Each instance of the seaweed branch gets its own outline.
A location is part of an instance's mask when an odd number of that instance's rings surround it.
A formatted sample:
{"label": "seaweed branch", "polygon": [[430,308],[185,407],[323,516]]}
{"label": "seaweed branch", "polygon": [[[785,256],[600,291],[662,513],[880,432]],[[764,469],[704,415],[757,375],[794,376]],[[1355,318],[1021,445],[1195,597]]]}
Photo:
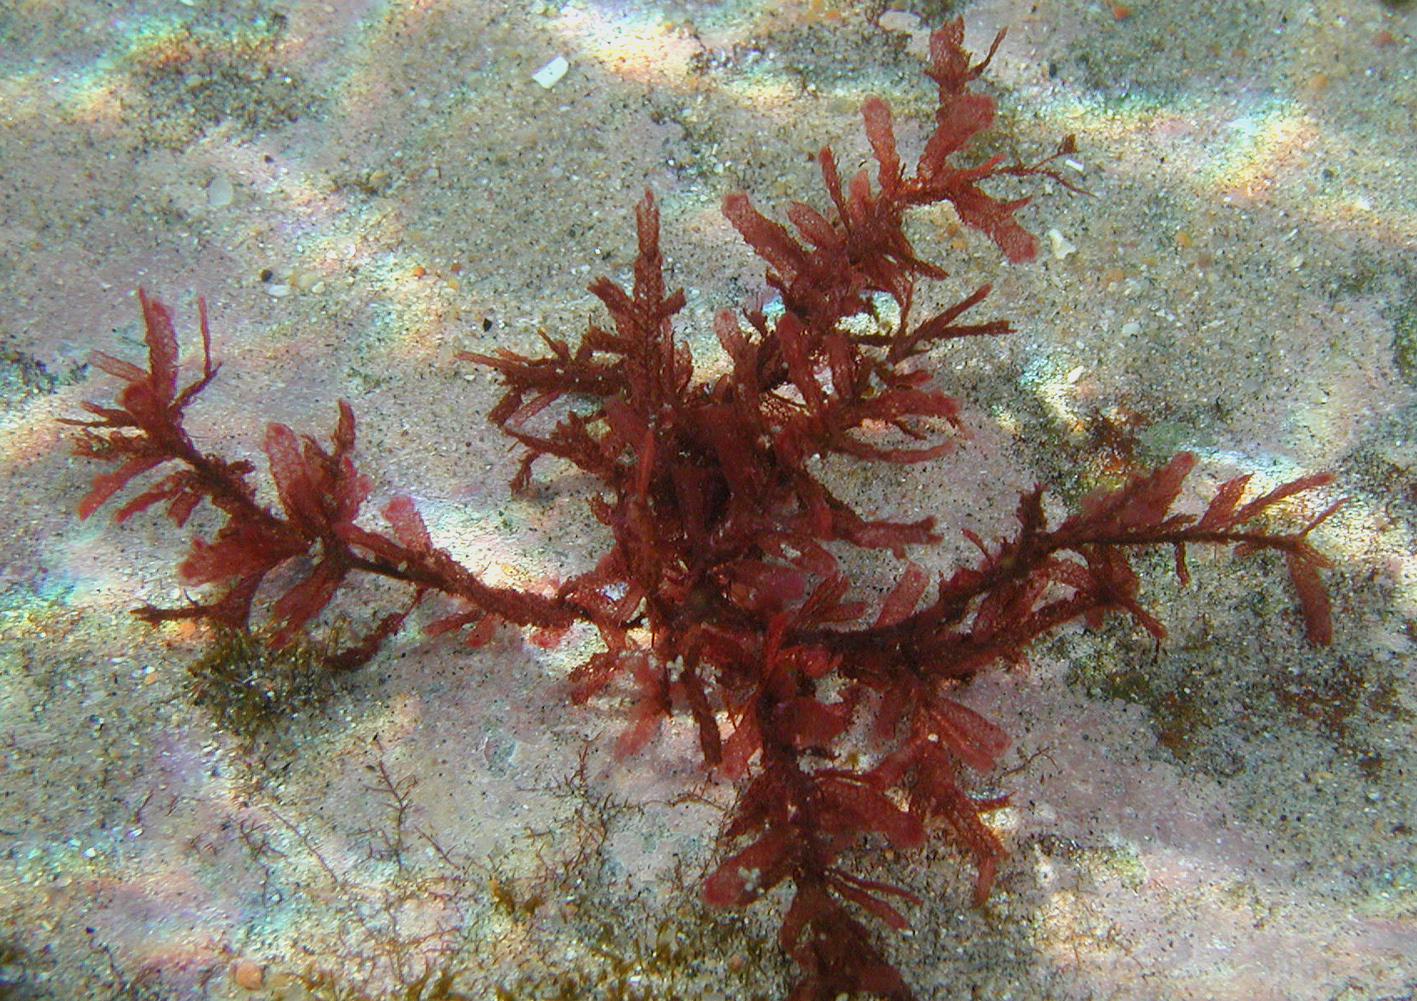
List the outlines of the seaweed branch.
{"label": "seaweed branch", "polygon": [[[1160,641],[1167,629],[1144,601],[1137,552],[1169,547],[1180,582],[1188,582],[1187,549],[1203,545],[1283,555],[1309,643],[1329,643],[1332,613],[1319,571],[1330,565],[1309,540],[1338,503],[1282,529],[1274,526],[1332,479],[1310,474],[1253,497],[1246,475],[1222,483],[1198,516],[1177,509],[1196,458],[1188,453],[1083,499],[1075,512],[1050,525],[1041,485],[1013,501],[1018,528],[994,541],[972,536],[979,558],[933,580],[907,555],[939,540],[933,518],[893,522],[856,509],[817,477],[815,457],[832,454],[891,465],[943,459],[961,422],[959,403],[935,385],[930,361],[946,341],[1008,333],[1005,319],[962,322],[990,293],[987,284],[933,315],[916,315],[916,284],[948,274],[916,253],[903,227],[911,208],[947,202],[1012,263],[1033,259],[1037,242],[1016,218],[1028,199],[998,199],[988,188],[1001,176],[1068,183],[1050,164],[1074,149],[1070,136],[1038,162],[966,161],[971,141],[994,120],[994,101],[971,87],[990,61],[971,62],[958,19],[933,33],[927,74],[939,88],[934,127],[907,173],[887,102],[873,96],[861,109],[876,168],[843,179],[829,147],[817,154],[827,204],[790,203],[780,223],[739,192],[724,198],[722,212],[762,262],[782,310],[720,311],[713,328],[730,366],[715,378],[700,378],[674,324],[686,296],[664,284],[657,201],[648,191],[634,210],[638,252],[629,289],[601,277],[590,286],[610,319],[572,340],[544,334],[545,353],[463,353],[460,359],[498,372],[505,390],[489,419],[524,448],[511,485],[527,488],[539,458],[552,455],[594,478],[600,488],[586,501],[613,538],[597,563],[548,594],[489,584],[434,543],[412,500],[395,496],[374,528],[362,509],[373,484],[355,465],[355,413],[343,400],[327,444],[277,423],[267,426],[263,447],[278,506],[263,506],[250,482],[255,466],[199,451],[183,426],[185,411],[217,374],[204,305],[199,304],[202,374],[178,391],[177,339],[169,309],[140,291],[148,350],[147,368],[95,352],[94,365],[123,382],[116,406],[88,404],[74,450],[113,469],[98,474],[78,510],[86,518],[138,478],[164,467],[166,474],[114,512],[120,522],[159,502],[178,527],[204,502],[222,519],[211,537],[194,539],[177,575],[209,596],[180,608],[138,608],[150,623],[182,618],[244,629],[255,617],[271,624],[277,646],[307,637],[334,596],[370,575],[404,585],[407,601],[377,619],[353,645],[328,657],[331,669],[350,669],[370,659],[428,594],[440,594],[458,606],[427,629],[481,644],[503,623],[554,637],[576,622],[595,627],[602,645],[571,672],[572,698],[582,703],[616,686],[631,702],[614,750],[628,756],[652,741],[665,719],[682,713],[695,724],[703,766],[741,785],[723,833],[724,856],[702,885],[702,899],[716,907],[745,907],[779,886],[789,889],[779,940],[800,971],[789,1001],[828,1001],[862,991],[901,1001],[915,997],[886,956],[872,923],[900,930],[918,901],[911,890],[851,872],[847,851],[867,841],[912,851],[931,841],[949,841],[973,859],[975,905],[984,902],[1007,850],[986,820],[1006,799],[971,795],[972,776],[995,771],[1009,737],[955,695],[978,672],[1019,659],[1034,640],[1075,619],[1093,626],[1117,612]],[[888,550],[901,562],[885,599],[864,601],[839,560],[852,547]],[[864,720],[880,743],[868,764],[850,764],[847,736]],[[885,296],[899,317],[892,325],[850,323]],[[403,815],[405,790],[381,773],[382,789]]]}

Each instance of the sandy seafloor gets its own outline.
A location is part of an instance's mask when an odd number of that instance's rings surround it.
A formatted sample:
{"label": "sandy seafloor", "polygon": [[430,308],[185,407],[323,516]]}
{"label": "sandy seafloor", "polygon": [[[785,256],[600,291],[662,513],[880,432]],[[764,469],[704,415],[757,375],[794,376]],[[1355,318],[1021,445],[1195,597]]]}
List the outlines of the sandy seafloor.
{"label": "sandy seafloor", "polygon": [[[1222,478],[1254,471],[1257,484],[1329,469],[1349,504],[1317,533],[1335,606],[1333,647],[1308,649],[1278,562],[1193,552],[1193,584],[1178,588],[1163,555],[1147,563],[1147,594],[1171,633],[1159,649],[1130,621],[1067,630],[1034,648],[1025,666],[980,677],[964,696],[1014,736],[1002,770],[977,786],[1014,797],[994,821],[1012,852],[984,909],[967,907],[972,872],[955,852],[861,853],[866,871],[917,890],[909,934],[880,937],[922,999],[1411,999],[1417,991],[1417,674],[1417,5],[1370,2],[1049,2],[928,3],[884,19],[880,6],[821,3],[569,3],[12,0],[0,6],[0,869],[0,998],[780,998],[792,970],[774,944],[778,898],[739,914],[707,912],[694,896],[732,790],[699,774],[689,730],[671,726],[647,752],[617,763],[605,752],[624,714],[615,696],[573,708],[560,680],[595,641],[580,634],[547,651],[506,632],[475,653],[408,631],[313,711],[294,711],[252,745],[221,729],[190,695],[202,634],[145,627],[125,613],[139,601],[181,602],[174,569],[188,538],[153,512],[122,526],[74,517],[94,467],[69,455],[56,419],[110,398],[116,381],[84,363],[92,349],[141,358],[136,286],[170,299],[188,336],[205,295],[222,370],[188,421],[204,447],[256,460],[267,420],[324,435],[343,396],[360,416],[359,462],[377,484],[370,512],[395,492],[413,496],[440,543],[494,579],[534,584],[590,566],[605,537],[584,511],[588,484],[547,462],[532,496],[509,495],[512,450],[484,421],[497,387],[453,353],[532,345],[537,327],[572,338],[600,311],[584,286],[600,273],[623,279],[633,255],[632,205],[647,186],[660,198],[671,278],[689,295],[680,330],[706,368],[718,363],[709,318],[762,292],[761,270],[717,211],[723,193],[746,189],[764,208],[825,199],[810,156],[828,142],[848,169],[867,160],[857,109],[869,92],[891,99],[903,148],[917,150],[931,97],[902,14],[963,14],[974,49],[1011,28],[985,81],[1002,108],[991,149],[1031,160],[1074,132],[1080,149],[1064,169],[1091,197],[1045,189],[1020,218],[1045,238],[1039,261],[1015,267],[938,209],[911,224],[920,251],[955,274],[926,297],[943,304],[988,279],[996,289],[978,314],[1012,318],[1013,337],[941,348],[932,359],[974,432],[957,454],[924,467],[830,468],[835,486],[873,511],[940,518],[946,543],[914,558],[936,572],[971,556],[958,530],[1007,533],[1017,493],[1037,480],[1058,485],[1056,512],[1123,461],[1156,462],[1185,447],[1202,457],[1190,510]],[[354,617],[393,598],[372,589],[334,610]],[[549,91],[530,75],[559,54],[570,69]]]}

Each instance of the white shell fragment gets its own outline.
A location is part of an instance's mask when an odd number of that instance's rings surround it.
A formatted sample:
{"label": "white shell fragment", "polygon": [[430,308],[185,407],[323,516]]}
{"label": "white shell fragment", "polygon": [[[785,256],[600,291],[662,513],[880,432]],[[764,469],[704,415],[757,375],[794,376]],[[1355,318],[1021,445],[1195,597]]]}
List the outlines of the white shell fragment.
{"label": "white shell fragment", "polygon": [[1056,228],[1052,228],[1047,231],[1046,235],[1050,243],[1052,255],[1055,259],[1062,260],[1077,250],[1076,246],[1070,241]]}
{"label": "white shell fragment", "polygon": [[223,173],[219,171],[214,174],[206,188],[207,205],[212,208],[220,208],[228,206],[232,202],[234,195],[234,188],[228,177]]}
{"label": "white shell fragment", "polygon": [[550,89],[565,76],[569,68],[569,63],[563,55],[558,55],[532,74],[532,79],[539,85],[545,89]]}

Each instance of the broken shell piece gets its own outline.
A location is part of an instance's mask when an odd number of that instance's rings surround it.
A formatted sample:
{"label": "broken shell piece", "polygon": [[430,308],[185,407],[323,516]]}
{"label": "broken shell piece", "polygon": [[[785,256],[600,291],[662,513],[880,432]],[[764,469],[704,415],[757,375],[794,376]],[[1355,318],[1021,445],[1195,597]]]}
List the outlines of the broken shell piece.
{"label": "broken shell piece", "polygon": [[212,208],[220,208],[228,206],[232,202],[234,195],[234,189],[230,180],[224,173],[217,171],[211,179],[206,189],[207,205]]}
{"label": "broken shell piece", "polygon": [[1056,228],[1047,230],[1046,235],[1050,243],[1052,255],[1055,259],[1062,260],[1077,250],[1076,246],[1070,241]]}
{"label": "broken shell piece", "polygon": [[545,89],[550,89],[565,76],[570,66],[564,56],[558,55],[532,74],[532,79],[539,85]]}

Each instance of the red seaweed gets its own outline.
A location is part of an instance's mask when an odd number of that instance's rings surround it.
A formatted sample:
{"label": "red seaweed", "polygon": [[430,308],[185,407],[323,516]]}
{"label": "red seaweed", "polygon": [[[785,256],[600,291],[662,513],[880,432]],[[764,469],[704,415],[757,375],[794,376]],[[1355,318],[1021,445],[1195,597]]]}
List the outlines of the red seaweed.
{"label": "red seaweed", "polygon": [[[977,672],[1018,659],[1036,639],[1072,619],[1095,625],[1117,611],[1160,640],[1167,629],[1142,600],[1136,552],[1170,546],[1183,584],[1188,546],[1230,546],[1239,557],[1264,550],[1283,554],[1309,642],[1328,644],[1332,617],[1309,536],[1337,504],[1285,532],[1271,527],[1293,499],[1328,484],[1328,475],[1305,476],[1247,501],[1248,476],[1224,482],[1198,517],[1174,510],[1195,458],[1187,453],[1082,500],[1075,513],[1050,525],[1039,486],[1017,499],[1015,532],[989,542],[971,534],[979,558],[933,580],[906,553],[939,541],[932,517],[906,523],[874,518],[836,495],[814,473],[813,457],[834,453],[887,465],[938,460],[949,453],[961,410],[924,365],[943,340],[1009,332],[1006,321],[959,322],[989,294],[986,285],[935,315],[915,316],[915,284],[947,273],[917,256],[902,226],[911,207],[946,202],[1014,263],[1033,259],[1037,242],[1015,218],[1028,199],[999,200],[983,187],[998,176],[1060,178],[1048,164],[1074,148],[1070,137],[1038,163],[955,162],[994,117],[994,101],[969,87],[990,61],[970,62],[958,19],[933,33],[927,73],[939,87],[934,129],[907,175],[886,101],[870,97],[862,111],[876,169],[843,180],[829,148],[817,155],[829,207],[789,204],[786,225],[759,211],[744,193],[727,195],[722,211],[764,265],[782,311],[721,312],[713,324],[730,369],[710,381],[699,377],[673,323],[686,298],[664,284],[657,201],[647,192],[634,211],[638,248],[630,289],[601,277],[590,286],[611,320],[570,341],[543,334],[546,352],[460,355],[499,374],[505,390],[489,419],[526,449],[511,484],[528,487],[537,458],[554,455],[599,481],[588,503],[614,540],[595,566],[546,594],[489,585],[433,542],[412,500],[399,496],[384,508],[382,530],[361,514],[372,481],[355,466],[355,413],[343,400],[327,445],[278,423],[268,426],[263,447],[279,507],[263,506],[249,482],[255,467],[201,452],[183,428],[183,413],[218,372],[202,307],[203,374],[178,392],[176,335],[168,308],[140,292],[148,349],[147,368],[95,352],[93,364],[124,382],[116,407],[87,404],[76,453],[117,467],[97,475],[78,512],[86,518],[136,478],[164,466],[169,472],[115,512],[119,522],[158,502],[179,527],[205,502],[224,519],[209,538],[195,538],[177,573],[209,597],[180,608],[138,608],[149,622],[188,618],[236,628],[267,621],[277,646],[308,635],[335,594],[370,575],[405,584],[409,599],[328,660],[341,671],[369,660],[427,594],[442,594],[458,607],[427,629],[482,644],[502,624],[534,631],[546,643],[578,621],[596,628],[603,646],[572,672],[572,698],[581,703],[619,685],[632,701],[615,753],[636,754],[675,713],[693,720],[704,764],[742,786],[721,838],[726,853],[702,886],[703,900],[716,907],[745,907],[780,885],[790,889],[778,939],[800,970],[790,1001],[824,1001],[864,991],[900,1001],[914,997],[866,922],[902,929],[917,899],[910,890],[850,872],[846,851],[868,841],[908,850],[946,839],[973,859],[976,906],[984,901],[1006,849],[985,818],[1006,800],[971,796],[971,774],[988,774],[1009,744],[1003,730],[953,696]],[[864,601],[838,560],[851,546],[888,550],[902,561],[884,600]],[[842,745],[864,715],[881,748],[867,764],[849,764]],[[883,295],[896,303],[900,320],[887,330],[845,324]],[[293,566],[301,572],[276,595],[262,586]]]}

